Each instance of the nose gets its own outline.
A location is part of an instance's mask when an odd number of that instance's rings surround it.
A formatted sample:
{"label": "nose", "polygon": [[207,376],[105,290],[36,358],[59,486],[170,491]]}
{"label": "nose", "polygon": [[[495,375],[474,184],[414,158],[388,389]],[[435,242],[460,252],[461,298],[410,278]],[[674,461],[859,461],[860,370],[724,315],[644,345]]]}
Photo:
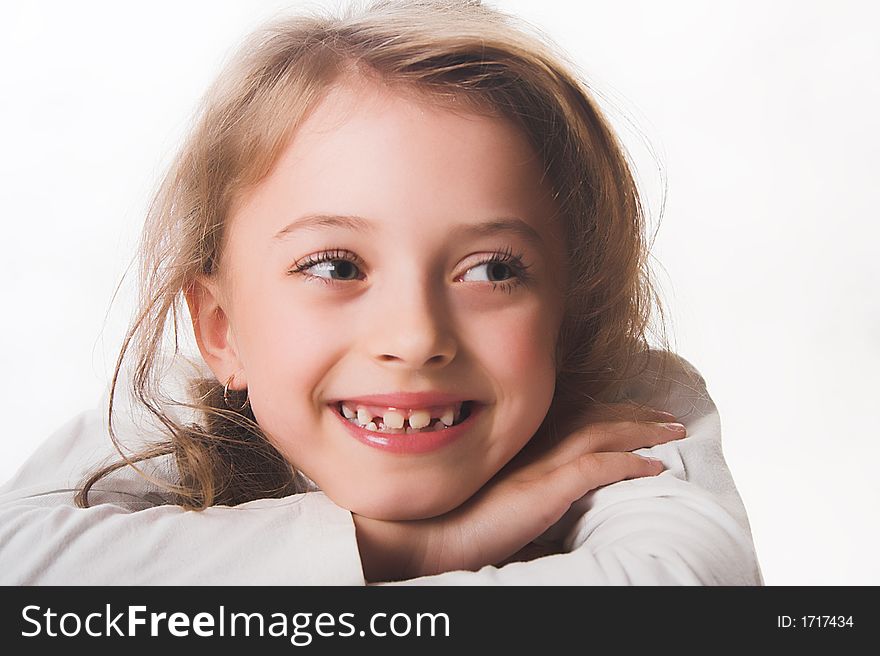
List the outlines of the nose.
{"label": "nose", "polygon": [[450,315],[442,293],[424,282],[420,283],[412,276],[407,283],[392,285],[382,293],[383,299],[370,306],[376,310],[372,346],[374,357],[380,364],[393,365],[414,369],[443,367],[453,360],[457,351],[457,343]]}

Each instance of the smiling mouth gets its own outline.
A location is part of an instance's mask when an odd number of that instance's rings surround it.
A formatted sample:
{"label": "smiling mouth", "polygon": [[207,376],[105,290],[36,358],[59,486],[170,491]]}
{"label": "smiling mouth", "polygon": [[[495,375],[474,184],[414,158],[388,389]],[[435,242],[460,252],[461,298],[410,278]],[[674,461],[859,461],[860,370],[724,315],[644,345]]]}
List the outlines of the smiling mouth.
{"label": "smiling mouth", "polygon": [[386,426],[383,416],[372,417],[369,421],[362,423],[357,416],[347,417],[343,410],[343,402],[339,402],[333,405],[335,412],[346,421],[366,430],[382,434],[411,434],[441,432],[462,423],[471,415],[475,402],[470,400],[461,403],[461,409],[454,417],[452,423],[448,425],[443,422],[445,418],[448,422],[448,418],[432,417],[428,425],[422,428],[414,428],[409,425],[408,419],[404,418],[402,427],[394,428]]}

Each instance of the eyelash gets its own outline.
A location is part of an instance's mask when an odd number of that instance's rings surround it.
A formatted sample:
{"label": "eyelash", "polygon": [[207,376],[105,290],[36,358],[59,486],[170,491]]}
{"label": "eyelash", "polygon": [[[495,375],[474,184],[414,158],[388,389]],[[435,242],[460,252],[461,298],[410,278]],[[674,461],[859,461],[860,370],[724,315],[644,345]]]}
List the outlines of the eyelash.
{"label": "eyelash", "polygon": [[[499,263],[508,265],[514,272],[515,278],[508,281],[495,282],[491,281],[493,291],[500,290],[509,293],[521,285],[530,283],[534,277],[528,271],[531,265],[525,264],[522,253],[514,254],[510,246],[493,252],[488,257],[475,264],[471,268],[490,263]],[[344,280],[336,280],[306,273],[307,269],[324,262],[345,261],[358,265],[360,260],[353,252],[342,249],[334,249],[307,256],[303,261],[289,269],[287,274],[300,274],[305,276],[309,279],[315,279],[327,284],[351,282]]]}

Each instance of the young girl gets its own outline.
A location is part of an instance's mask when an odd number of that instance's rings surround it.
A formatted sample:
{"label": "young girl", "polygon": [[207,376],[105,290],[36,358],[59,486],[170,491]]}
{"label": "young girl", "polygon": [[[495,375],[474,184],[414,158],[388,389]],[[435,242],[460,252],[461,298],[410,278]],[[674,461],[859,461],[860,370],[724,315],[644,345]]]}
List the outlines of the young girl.
{"label": "young girl", "polygon": [[[509,18],[476,2],[380,2],[338,17],[313,15],[281,19],[254,34],[204,97],[196,123],[156,194],[142,240],[141,305],[122,347],[106,403],[109,436],[123,459],[93,469],[109,440],[98,411],[84,413],[54,435],[0,492],[0,553],[4,583],[507,583],[762,584],[744,509],[722,458],[718,415],[700,376],[683,358],[648,348],[646,333],[656,299],[648,277],[643,215],[633,177],[618,143],[588,93],[552,46]],[[186,357],[177,342],[184,302],[200,356]]]}

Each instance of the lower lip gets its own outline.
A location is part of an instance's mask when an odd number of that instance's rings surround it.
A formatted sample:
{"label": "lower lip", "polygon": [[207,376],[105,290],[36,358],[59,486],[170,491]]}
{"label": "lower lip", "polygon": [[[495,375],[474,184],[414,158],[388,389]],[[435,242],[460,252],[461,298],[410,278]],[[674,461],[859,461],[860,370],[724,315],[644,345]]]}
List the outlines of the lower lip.
{"label": "lower lip", "polygon": [[328,406],[331,412],[338,418],[353,437],[369,446],[386,452],[402,454],[415,454],[431,452],[438,450],[458,439],[472,427],[476,419],[482,412],[483,404],[472,403],[470,415],[462,422],[454,426],[437,431],[432,431],[410,434],[391,434],[372,431],[362,428],[346,419],[332,406]]}

